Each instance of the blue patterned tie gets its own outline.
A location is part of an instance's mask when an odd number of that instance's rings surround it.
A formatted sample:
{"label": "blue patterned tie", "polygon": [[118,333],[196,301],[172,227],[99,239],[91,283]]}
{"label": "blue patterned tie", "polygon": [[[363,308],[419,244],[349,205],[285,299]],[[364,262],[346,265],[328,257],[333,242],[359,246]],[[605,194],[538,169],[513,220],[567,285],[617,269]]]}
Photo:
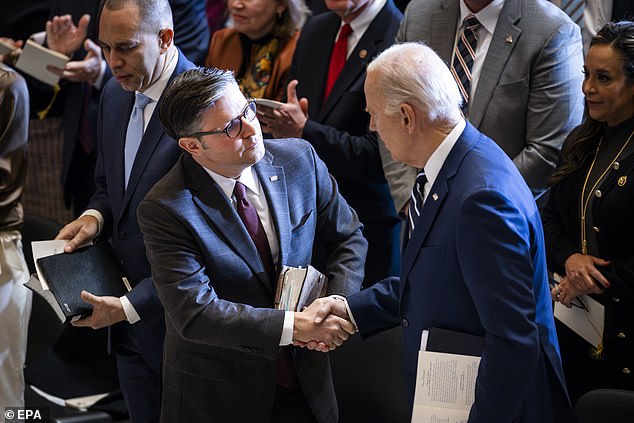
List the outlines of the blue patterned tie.
{"label": "blue patterned tie", "polygon": [[466,109],[469,100],[472,76],[471,73],[475,57],[475,53],[477,44],[477,31],[481,24],[474,16],[470,15],[463,21],[462,30],[454,49],[454,55],[451,67],[452,73],[458,84],[459,88],[464,100],[463,109]]}
{"label": "blue patterned tie", "polygon": [[129,179],[136,155],[140,146],[143,137],[144,129],[144,122],[143,111],[146,105],[152,101],[150,98],[137,91],[133,110],[128,125],[126,136],[125,149],[124,147],[125,163],[124,171],[125,173],[125,187],[127,188]]}
{"label": "blue patterned tie", "polygon": [[419,172],[416,178],[416,182],[413,188],[410,200],[408,217],[409,221],[409,230],[408,235],[410,239],[413,233],[417,220],[420,215],[423,203],[424,193],[424,187],[427,182],[427,178],[424,171]]}

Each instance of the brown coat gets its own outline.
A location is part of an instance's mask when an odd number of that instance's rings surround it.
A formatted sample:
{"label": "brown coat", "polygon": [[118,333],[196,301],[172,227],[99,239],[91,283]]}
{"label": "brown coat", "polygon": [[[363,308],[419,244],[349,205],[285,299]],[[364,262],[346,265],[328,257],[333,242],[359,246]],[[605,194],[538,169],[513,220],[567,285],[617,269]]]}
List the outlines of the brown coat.
{"label": "brown coat", "polygon": [[[243,59],[243,52],[240,40],[240,33],[231,28],[226,28],[215,32],[212,37],[207,57],[205,61],[205,66],[231,70],[236,72],[240,69]],[[284,93],[287,81],[287,76],[289,71],[297,40],[299,36],[298,30],[285,44],[274,62],[270,82],[266,88],[264,97],[270,99],[277,100],[281,100]]]}

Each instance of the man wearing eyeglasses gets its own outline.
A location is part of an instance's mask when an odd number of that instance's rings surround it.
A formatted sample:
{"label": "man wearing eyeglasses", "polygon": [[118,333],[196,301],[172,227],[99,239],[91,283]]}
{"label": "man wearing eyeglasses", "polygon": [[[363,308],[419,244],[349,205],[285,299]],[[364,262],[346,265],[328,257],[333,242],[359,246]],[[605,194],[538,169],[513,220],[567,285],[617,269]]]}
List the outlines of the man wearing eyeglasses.
{"label": "man wearing eyeglasses", "polygon": [[338,412],[327,356],[316,352],[292,347],[325,335],[330,349],[341,345],[354,330],[352,323],[338,317],[315,326],[313,307],[300,312],[273,309],[279,271],[282,266],[304,267],[310,264],[314,248],[325,248],[328,254],[327,267],[319,269],[329,277],[328,293],[346,296],[360,290],[367,247],[357,216],[338,192],[337,185],[311,146],[303,140],[264,140],[256,114],[256,102],[244,98],[231,72],[214,69],[196,68],[177,76],[165,92],[160,107],[160,118],[166,131],[186,153],[168,174],[152,188],[139,207],[138,216],[152,269],[153,280],[166,313],[166,327],[161,422],[247,421],[252,422],[337,422]]}
{"label": "man wearing eyeglasses", "polygon": [[64,251],[71,252],[84,242],[100,237],[109,240],[119,255],[133,289],[123,297],[95,296],[88,292],[82,292],[81,299],[92,305],[93,314],[72,324],[94,328],[110,327],[111,345],[116,355],[120,382],[132,422],[156,423],[159,419],[160,401],[160,367],[165,329],[163,310],[150,277],[150,269],[136,217],[137,207],[150,188],[172,167],[180,155],[180,150],[163,130],[159,122],[157,106],[170,79],[194,65],[173,45],[174,35],[171,11],[167,0],[106,0],[101,13],[98,40],[113,76],[104,87],[98,117],[98,146],[95,176],[96,192],[89,201],[88,210],[61,230],[56,238],[68,240]]}

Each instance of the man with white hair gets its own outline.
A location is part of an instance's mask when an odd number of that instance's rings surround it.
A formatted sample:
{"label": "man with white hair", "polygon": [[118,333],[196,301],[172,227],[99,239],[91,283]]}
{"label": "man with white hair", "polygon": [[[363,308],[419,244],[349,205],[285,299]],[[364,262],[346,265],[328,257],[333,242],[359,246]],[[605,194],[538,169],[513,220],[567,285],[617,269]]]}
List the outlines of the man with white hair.
{"label": "man with white hair", "polygon": [[363,338],[398,325],[403,327],[405,371],[412,401],[422,331],[433,326],[485,337],[485,342],[476,382],[475,398],[468,422],[575,422],[567,394],[558,350],[547,277],[543,232],[538,211],[530,190],[510,158],[490,139],[478,131],[461,116],[461,95],[449,69],[433,50],[423,44],[407,43],[390,47],[369,65],[365,85],[367,108],[371,116],[371,129],[378,132],[395,160],[421,169],[412,193],[406,244],[403,252],[400,278],[388,278],[346,299],[352,316],[347,313],[345,302],[329,298],[318,300],[323,304],[317,322],[329,312],[353,319]]}

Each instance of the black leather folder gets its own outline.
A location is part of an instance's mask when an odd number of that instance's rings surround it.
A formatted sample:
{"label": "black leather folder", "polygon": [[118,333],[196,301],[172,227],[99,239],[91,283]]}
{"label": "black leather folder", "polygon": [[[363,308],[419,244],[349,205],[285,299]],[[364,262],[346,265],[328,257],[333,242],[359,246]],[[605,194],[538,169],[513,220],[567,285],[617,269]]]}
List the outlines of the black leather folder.
{"label": "black leather folder", "polygon": [[485,338],[481,336],[431,326],[428,330],[428,335],[426,351],[474,356],[481,356],[485,343]]}
{"label": "black leather folder", "polygon": [[61,309],[61,313],[65,318],[65,322],[73,321],[86,316],[92,312],[92,306],[82,301],[80,297],[81,292],[85,290],[96,296],[111,296],[120,297],[130,290],[129,282],[119,258],[109,243],[103,242],[68,253],[57,254],[46,257],[38,258],[37,263],[45,281]]}

